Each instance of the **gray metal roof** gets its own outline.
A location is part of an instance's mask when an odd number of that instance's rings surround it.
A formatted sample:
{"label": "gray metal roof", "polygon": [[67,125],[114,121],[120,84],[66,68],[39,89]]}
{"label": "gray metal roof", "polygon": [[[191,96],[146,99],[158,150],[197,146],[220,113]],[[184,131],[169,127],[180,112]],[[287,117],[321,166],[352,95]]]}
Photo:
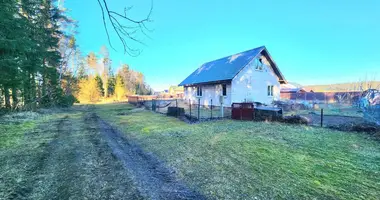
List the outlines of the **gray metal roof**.
{"label": "gray metal roof", "polygon": [[[229,56],[213,61],[206,63],[201,66],[179,84],[179,86],[200,84],[204,83],[215,82],[228,81],[233,79],[247,64],[264,50],[267,53],[269,58],[271,59],[269,55],[266,50],[265,45],[257,48],[246,51],[233,55]],[[278,69],[275,63],[272,61],[274,67],[274,71],[281,80],[285,81],[285,80],[281,73]]]}

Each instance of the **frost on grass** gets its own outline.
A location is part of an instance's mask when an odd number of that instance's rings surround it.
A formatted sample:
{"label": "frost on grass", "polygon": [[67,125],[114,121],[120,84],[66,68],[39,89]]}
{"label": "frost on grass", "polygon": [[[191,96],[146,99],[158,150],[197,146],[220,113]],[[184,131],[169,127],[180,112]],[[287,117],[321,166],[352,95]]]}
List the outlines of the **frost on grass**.
{"label": "frost on grass", "polygon": [[36,112],[28,111],[24,111],[26,112],[20,112],[8,114],[1,117],[0,118],[0,122],[17,122],[30,121],[34,120],[39,119],[42,115]]}

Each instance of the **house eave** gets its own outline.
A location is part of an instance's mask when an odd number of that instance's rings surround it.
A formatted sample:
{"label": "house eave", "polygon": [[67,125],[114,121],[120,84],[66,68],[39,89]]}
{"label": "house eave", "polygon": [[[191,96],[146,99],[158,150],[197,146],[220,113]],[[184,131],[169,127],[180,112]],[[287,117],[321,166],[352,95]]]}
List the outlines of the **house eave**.
{"label": "house eave", "polygon": [[186,87],[195,86],[210,85],[219,84],[231,83],[232,79],[228,79],[226,80],[219,80],[215,81],[203,82],[196,83],[186,84],[180,84],[177,86],[182,86]]}

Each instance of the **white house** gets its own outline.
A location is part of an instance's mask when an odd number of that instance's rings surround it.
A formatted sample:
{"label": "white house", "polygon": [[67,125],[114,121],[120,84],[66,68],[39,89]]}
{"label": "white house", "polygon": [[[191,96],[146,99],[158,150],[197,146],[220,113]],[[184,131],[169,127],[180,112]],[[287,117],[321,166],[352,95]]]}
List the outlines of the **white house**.
{"label": "white house", "polygon": [[275,100],[280,100],[280,84],[285,84],[287,82],[275,63],[264,46],[226,57],[206,63],[201,66],[191,74],[183,81],[179,85],[184,87],[184,99],[193,103],[197,103],[199,98],[202,105],[210,105],[211,101],[214,106],[219,106],[222,98],[223,105],[229,107],[232,103],[249,102],[258,102],[269,105]]}

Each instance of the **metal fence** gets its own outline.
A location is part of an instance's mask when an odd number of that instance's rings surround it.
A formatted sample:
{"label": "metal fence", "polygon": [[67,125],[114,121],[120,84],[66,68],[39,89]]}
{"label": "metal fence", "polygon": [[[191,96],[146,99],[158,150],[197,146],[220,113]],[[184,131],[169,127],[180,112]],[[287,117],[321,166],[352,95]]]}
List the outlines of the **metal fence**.
{"label": "metal fence", "polygon": [[290,100],[298,102],[306,101],[310,102],[325,103],[325,104],[330,103],[348,103],[352,104],[357,103],[362,93],[363,92],[306,92],[290,93],[286,93],[282,92],[280,95],[282,100]]}
{"label": "metal fence", "polygon": [[[320,126],[322,120],[323,122],[323,126],[332,126],[353,123],[363,123],[367,121],[375,122],[379,124],[380,112],[379,106],[366,110],[354,104],[334,103],[298,102],[289,101],[282,104],[277,104],[273,107],[282,108],[284,116],[297,115],[303,116],[309,119],[309,124]],[[181,118],[186,118],[191,121],[204,121],[212,119],[231,118],[232,111],[231,107],[223,107],[215,105],[210,100],[210,105],[202,105],[199,101],[193,102],[180,99],[149,99],[147,100],[141,100],[132,103],[138,105],[143,106],[147,109],[159,113]]]}
{"label": "metal fence", "polygon": [[196,103],[188,101],[181,99],[151,99],[153,100],[148,100],[140,102],[146,109],[154,111],[158,113],[170,115],[178,117],[185,117],[193,121],[226,118],[231,118],[231,107],[223,107],[215,105],[210,100],[210,105],[204,105],[200,104],[199,99]]}
{"label": "metal fence", "polygon": [[368,107],[363,109],[364,117],[367,121],[375,123],[379,125],[380,125],[380,105],[371,105],[373,106],[368,106]]}
{"label": "metal fence", "polygon": [[347,124],[354,123],[363,123],[368,121],[365,117],[365,111],[361,108],[355,104],[345,103],[321,103],[302,101],[304,102],[287,101],[289,102],[280,102],[277,106],[282,108],[284,116],[297,115],[304,116],[310,120],[310,124],[319,125],[322,118],[324,126],[331,126]]}

